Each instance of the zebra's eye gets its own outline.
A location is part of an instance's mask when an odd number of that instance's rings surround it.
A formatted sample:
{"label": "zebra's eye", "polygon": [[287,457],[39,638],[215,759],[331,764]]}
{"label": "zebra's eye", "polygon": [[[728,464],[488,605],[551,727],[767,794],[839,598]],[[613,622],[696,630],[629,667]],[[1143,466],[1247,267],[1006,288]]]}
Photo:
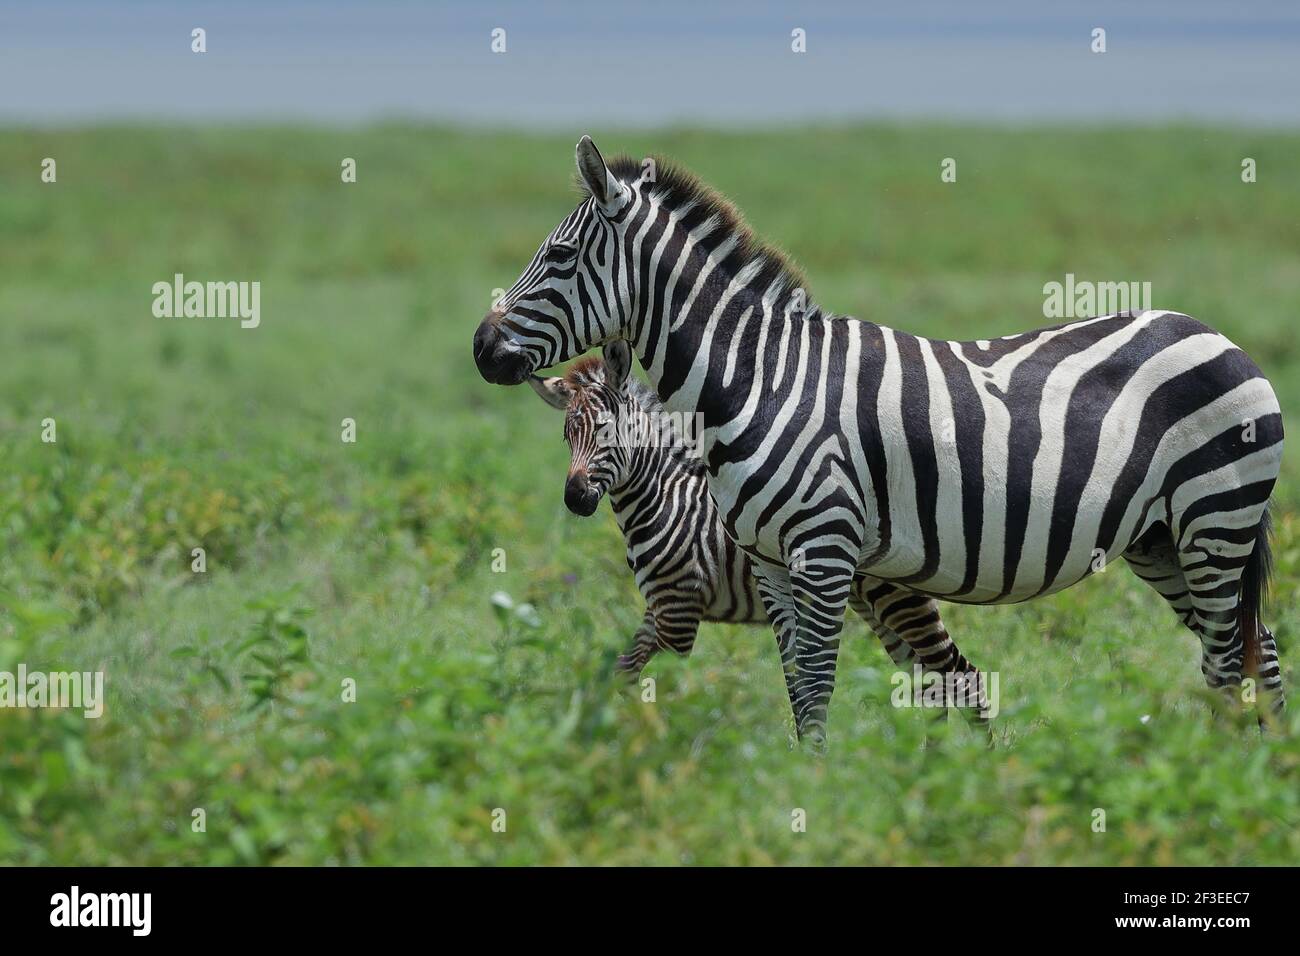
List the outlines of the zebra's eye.
{"label": "zebra's eye", "polygon": [[567,262],[573,259],[577,254],[577,247],[572,245],[563,243],[555,243],[548,248],[545,254],[544,258],[549,262],[558,264]]}

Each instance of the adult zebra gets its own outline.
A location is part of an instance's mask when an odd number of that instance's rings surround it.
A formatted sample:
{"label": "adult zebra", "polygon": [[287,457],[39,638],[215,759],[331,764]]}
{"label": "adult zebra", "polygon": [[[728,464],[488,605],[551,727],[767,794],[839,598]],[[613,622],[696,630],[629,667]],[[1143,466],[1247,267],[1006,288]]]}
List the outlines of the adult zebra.
{"label": "adult zebra", "polygon": [[1258,615],[1268,570],[1267,502],[1279,470],[1283,433],[1278,399],[1257,366],[1227,339],[1183,314],[1150,311],[1101,317],[988,341],[942,342],[824,313],[807,299],[804,280],[781,255],[756,240],[731,205],[692,176],[664,162],[606,161],[585,136],[575,155],[585,199],[556,227],[474,335],[474,360],[487,382],[519,385],[536,369],[564,361],[616,337],[629,339],[665,407],[704,414],[708,483],[728,533],[753,559],[766,612],[775,627],[799,736],[822,747],[845,605],[855,578],[868,576],[917,606],[916,627],[941,629],[935,598],[966,603],[1010,603],[1064,589],[1121,555],[1163,596],[1202,643],[1202,670],[1209,685],[1232,691],[1246,674],[1257,675],[1279,708],[1283,697],[1275,642]]}

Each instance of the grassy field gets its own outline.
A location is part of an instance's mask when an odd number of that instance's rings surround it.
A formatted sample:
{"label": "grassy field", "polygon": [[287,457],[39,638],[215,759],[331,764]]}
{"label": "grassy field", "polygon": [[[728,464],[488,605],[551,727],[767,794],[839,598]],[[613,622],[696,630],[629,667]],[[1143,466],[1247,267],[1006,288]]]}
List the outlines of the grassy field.
{"label": "grassy field", "polygon": [[[0,709],[0,862],[70,864],[573,863],[1282,864],[1300,861],[1300,707],[1265,740],[1246,719],[1211,720],[1195,640],[1125,568],[1115,567],[1063,595],[1011,608],[951,608],[945,616],[965,652],[1001,677],[1002,712],[991,752],[959,720],[929,734],[919,712],[889,707],[891,665],[858,621],[847,626],[825,760],[792,751],[786,694],[768,629],[705,626],[690,661],[655,659],[656,703],[621,689],[609,671],[642,613],[610,511],[576,519],[561,504],[567,458],[559,416],[529,392],[484,385],[471,363],[470,338],[496,287],[509,286],[544,234],[571,206],[572,133],[548,137],[382,126],[353,131],[158,128],[4,132],[0,159],[0,670],[104,670],[108,703],[99,721],[69,711]],[[1042,324],[1043,284],[1065,278],[1151,281],[1156,305],[1192,313],[1229,335],[1260,361],[1293,419],[1300,408],[1300,135],[1182,129],[1026,130],[875,126],[746,134],[592,131],[604,150],[675,156],[736,199],[759,232],[794,255],[822,306],[922,334],[987,338]],[[1300,471],[1293,446],[1276,498],[1278,573],[1270,614],[1293,692],[1300,626]],[[151,286],[180,272],[190,279],[261,281],[261,327],[244,331],[235,319],[155,319]],[[1258,160],[1259,182],[1241,183],[1241,158]],[[940,183],[942,158],[958,159],[958,182]],[[57,184],[39,181],[42,158],[57,159]],[[340,183],[342,158],[357,159],[358,182]],[[206,549],[207,573],[191,572],[191,548]],[[41,442],[44,418],[56,419],[57,443]],[[342,419],[355,419],[357,442],[341,441]],[[532,613],[494,606],[497,591]]]}

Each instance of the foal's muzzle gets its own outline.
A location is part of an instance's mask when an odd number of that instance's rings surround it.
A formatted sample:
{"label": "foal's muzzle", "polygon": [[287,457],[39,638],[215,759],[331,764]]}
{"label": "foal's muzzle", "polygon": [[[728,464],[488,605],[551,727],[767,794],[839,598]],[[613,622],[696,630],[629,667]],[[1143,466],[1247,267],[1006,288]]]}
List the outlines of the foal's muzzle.
{"label": "foal's muzzle", "polygon": [[575,514],[584,517],[592,515],[597,508],[600,498],[600,493],[591,487],[586,478],[580,475],[570,475],[566,483],[564,497],[565,503],[569,510]]}
{"label": "foal's muzzle", "polygon": [[508,342],[498,325],[502,315],[491,311],[476,330],[473,343],[474,360],[481,375],[489,384],[516,385],[522,383],[532,371],[527,356],[519,349]]}

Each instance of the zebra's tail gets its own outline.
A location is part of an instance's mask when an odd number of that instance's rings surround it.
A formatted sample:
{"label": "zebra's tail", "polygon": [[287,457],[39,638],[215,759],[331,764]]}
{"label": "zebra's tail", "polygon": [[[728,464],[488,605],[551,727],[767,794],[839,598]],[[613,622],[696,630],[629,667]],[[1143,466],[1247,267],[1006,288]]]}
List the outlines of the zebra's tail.
{"label": "zebra's tail", "polygon": [[1239,632],[1243,641],[1243,676],[1258,678],[1261,659],[1260,639],[1261,635],[1261,610],[1272,573],[1273,563],[1271,547],[1271,518],[1266,504],[1256,534],[1254,546],[1243,572],[1238,607]]}

